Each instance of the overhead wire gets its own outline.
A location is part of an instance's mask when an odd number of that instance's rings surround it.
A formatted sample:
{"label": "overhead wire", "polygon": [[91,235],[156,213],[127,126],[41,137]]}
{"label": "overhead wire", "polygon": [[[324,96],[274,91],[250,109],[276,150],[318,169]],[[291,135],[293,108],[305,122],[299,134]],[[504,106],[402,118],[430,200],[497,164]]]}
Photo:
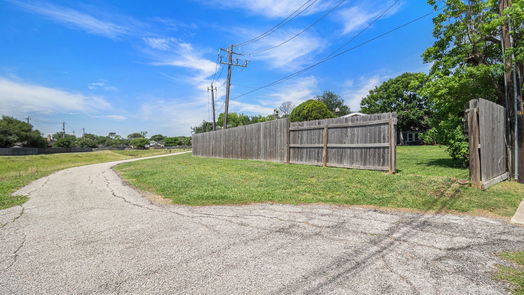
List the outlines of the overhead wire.
{"label": "overhead wire", "polygon": [[247,44],[252,42],[257,41],[271,34],[298,16],[318,1],[319,0],[307,0],[298,8],[280,22],[276,25],[259,35],[253,38],[235,45],[236,46],[243,46]]}
{"label": "overhead wire", "polygon": [[250,53],[244,54],[250,56],[251,56],[259,54],[279,47],[286,44],[299,36],[314,26],[334,11],[340,7],[343,3],[347,1],[348,0],[340,0],[337,4],[325,13],[318,18],[313,22],[302,30],[296,34],[282,42],[270,47]]}
{"label": "overhead wire", "polygon": [[281,78],[274,81],[251,90],[234,97],[234,99],[247,95],[260,90],[277,84],[290,79],[319,65],[330,60],[346,53],[352,51],[370,43],[385,36],[403,28],[420,20],[434,13],[433,11],[432,11],[409,21],[376,36],[360,43],[350,48],[337,53],[336,52],[338,49],[333,53],[324,58],[319,61],[304,68],[298,71]]}

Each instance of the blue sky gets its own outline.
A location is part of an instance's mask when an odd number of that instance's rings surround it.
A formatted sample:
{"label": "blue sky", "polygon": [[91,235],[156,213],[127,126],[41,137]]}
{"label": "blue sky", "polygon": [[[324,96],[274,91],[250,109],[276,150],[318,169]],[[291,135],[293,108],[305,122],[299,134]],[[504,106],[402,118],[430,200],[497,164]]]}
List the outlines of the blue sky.
{"label": "blue sky", "polygon": [[[67,122],[67,133],[75,130],[77,135],[85,128],[86,132],[104,135],[112,131],[124,136],[135,131],[148,131],[148,136],[159,133],[172,136],[190,134],[190,127],[210,118],[208,87],[215,73],[218,49],[253,38],[277,24],[302,5],[306,0],[259,0],[95,1],[48,1],[0,0],[0,114],[23,118],[30,116],[32,124],[45,134],[60,131],[62,120]],[[266,37],[234,49],[250,61],[248,68],[234,68],[230,111],[266,115],[283,102],[292,101],[295,105],[329,89],[342,96],[353,111],[358,111],[360,99],[381,82],[404,72],[427,72],[428,66],[421,61],[420,54],[433,43],[431,16],[359,48],[333,59],[282,83],[236,98],[247,91],[293,73],[321,59],[368,27],[365,31],[344,48],[349,48],[430,11],[431,7],[421,0],[401,0],[396,2],[377,0],[311,0],[312,5],[300,15]],[[286,44],[259,54],[249,54],[281,43],[299,32],[340,3],[339,7],[328,14],[314,26]],[[218,86],[217,113],[223,110],[225,69],[214,84]],[[370,22],[386,11],[385,15],[370,27]]]}

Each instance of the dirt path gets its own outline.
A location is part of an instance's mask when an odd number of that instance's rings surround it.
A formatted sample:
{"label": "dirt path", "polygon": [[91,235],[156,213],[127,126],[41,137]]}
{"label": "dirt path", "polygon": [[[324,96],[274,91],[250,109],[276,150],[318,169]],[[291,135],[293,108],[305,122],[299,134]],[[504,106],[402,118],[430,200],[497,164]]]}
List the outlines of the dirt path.
{"label": "dirt path", "polygon": [[510,225],[502,221],[478,217],[443,215],[424,215],[401,212],[380,212],[376,210],[315,205],[301,206],[264,204],[243,206],[190,207],[152,204],[133,189],[124,184],[110,168],[121,161],[73,168],[61,171],[34,182],[20,191],[31,196],[25,205],[0,211],[0,294],[58,294],[99,293],[172,294],[274,294],[302,293],[343,294],[507,294],[504,285],[491,279],[496,264],[503,262],[492,253],[500,251],[524,249],[524,228]]}

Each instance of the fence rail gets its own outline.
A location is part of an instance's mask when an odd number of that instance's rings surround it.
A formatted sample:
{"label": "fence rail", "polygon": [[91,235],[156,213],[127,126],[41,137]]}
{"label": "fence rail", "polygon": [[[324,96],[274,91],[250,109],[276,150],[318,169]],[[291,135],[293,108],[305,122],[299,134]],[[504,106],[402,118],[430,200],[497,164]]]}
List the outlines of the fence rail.
{"label": "fence rail", "polygon": [[284,119],[193,135],[193,156],[242,159],[265,160],[279,162],[363,169],[380,170],[396,172],[396,114],[392,113],[379,114],[345,118],[339,118],[290,123],[288,119]]}

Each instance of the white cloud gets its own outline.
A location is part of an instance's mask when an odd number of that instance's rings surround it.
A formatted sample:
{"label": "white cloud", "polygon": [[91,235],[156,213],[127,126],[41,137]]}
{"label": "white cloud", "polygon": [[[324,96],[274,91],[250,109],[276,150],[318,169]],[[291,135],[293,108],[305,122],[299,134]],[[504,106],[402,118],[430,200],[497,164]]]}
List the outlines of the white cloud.
{"label": "white cloud", "polygon": [[189,135],[190,133],[190,127],[199,125],[204,120],[209,121],[207,107],[207,103],[204,96],[204,99],[183,100],[179,99],[152,99],[140,107],[138,113],[140,119],[150,122],[153,122],[158,129],[165,130],[166,133],[172,134]]}
{"label": "white cloud", "polygon": [[295,11],[300,8],[303,9],[312,4],[311,6],[304,11],[301,15],[309,15],[325,9],[331,1],[316,1],[310,2],[303,6],[305,2],[304,0],[255,0],[257,1],[249,0],[230,0],[226,1],[212,0],[199,0],[201,2],[214,7],[229,9],[233,8],[245,10],[252,14],[265,16],[266,17],[277,18],[286,17]]}
{"label": "white cloud", "polygon": [[10,2],[30,12],[42,15],[63,24],[81,29],[89,33],[115,39],[121,36],[129,33],[127,27],[115,23],[98,19],[91,15],[77,10],[48,3],[39,3],[11,0]]}
{"label": "white cloud", "polygon": [[43,86],[20,82],[0,77],[0,113],[13,115],[18,114],[23,114],[31,112],[51,113],[77,111],[84,112],[91,112],[109,109],[111,106],[105,99],[99,96],[89,96],[77,93],[68,92],[63,90],[45,87]]}
{"label": "white cloud", "polygon": [[[246,47],[242,47],[241,51],[248,53],[247,59],[254,60],[261,60],[268,63],[271,67],[289,70],[290,71],[295,70],[305,64],[312,62],[313,58],[313,54],[318,52],[324,48],[326,43],[322,38],[307,32],[276,48],[265,51],[265,50],[281,44],[299,32],[299,29],[288,29],[286,30],[280,30]],[[245,35],[254,36],[260,33],[254,31],[240,30]],[[253,55],[249,55],[250,51]]]}
{"label": "white cloud", "polygon": [[191,44],[183,42],[181,42],[174,38],[144,38],[144,42],[148,45],[150,49],[145,51],[156,61],[150,64],[157,66],[173,66],[187,68],[195,71],[196,73],[192,80],[200,81],[209,77],[214,74],[217,64],[214,62],[202,57],[198,50],[195,50]]}
{"label": "white cloud", "polygon": [[109,85],[107,81],[105,80],[98,80],[95,82],[89,83],[88,85],[88,89],[91,90],[99,90],[112,91],[116,91],[119,89],[114,86],[110,85]]}
{"label": "white cloud", "polygon": [[276,98],[270,101],[264,101],[265,104],[272,105],[276,107],[280,106],[283,102],[291,101],[295,106],[306,100],[313,98],[318,90],[318,83],[317,79],[313,76],[307,76],[309,77],[299,78],[287,83],[285,86],[280,87],[277,92],[272,93],[268,96]]}
{"label": "white cloud", "polygon": [[346,98],[346,104],[350,107],[351,111],[355,112],[360,110],[360,103],[363,98],[369,94],[369,91],[380,85],[380,84],[390,76],[380,76],[377,75],[369,77],[361,77],[356,84],[354,80],[349,80],[344,83],[345,89],[342,96]]}
{"label": "white cloud", "polygon": [[[382,18],[390,16],[399,11],[400,5],[397,4],[393,6],[393,1],[381,2],[370,3],[370,1],[365,1],[358,4],[341,10],[338,14],[338,18],[343,24],[343,34],[347,34],[353,32],[366,26],[375,19],[383,14]],[[381,4],[380,7],[385,7],[379,10],[373,9],[373,8],[378,6],[378,4]]]}
{"label": "white cloud", "polygon": [[121,115],[105,115],[101,117],[117,120],[121,120],[120,121],[128,119],[126,118],[128,117]]}

